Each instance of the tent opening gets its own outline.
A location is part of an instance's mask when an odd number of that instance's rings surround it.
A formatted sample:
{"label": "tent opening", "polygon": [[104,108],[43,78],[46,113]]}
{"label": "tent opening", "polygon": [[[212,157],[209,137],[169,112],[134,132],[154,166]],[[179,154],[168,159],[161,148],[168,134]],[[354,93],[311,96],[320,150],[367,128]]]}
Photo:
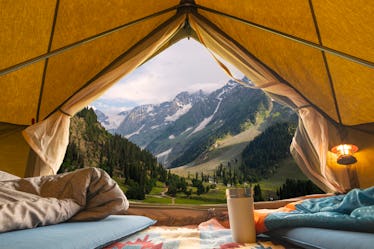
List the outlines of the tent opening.
{"label": "tent opening", "polygon": [[[310,246],[335,248],[364,246],[372,248],[374,173],[374,94],[373,90],[374,68],[374,1],[269,0],[265,1],[158,0],[138,1],[123,0],[111,1],[36,1],[0,1],[1,16],[0,63],[0,197],[5,214],[0,226],[0,247],[8,248],[22,242],[26,247],[41,248],[49,246],[51,239],[58,244],[81,248],[98,248],[122,237],[132,240],[118,243],[156,242],[146,229],[145,234],[136,232],[155,223],[149,217],[161,220],[159,224],[176,225],[199,224],[184,241],[202,245],[213,237],[219,240],[214,246],[232,247],[232,239],[222,242],[223,234],[231,235],[231,230],[219,228],[213,236],[209,229],[220,225],[215,221],[227,222],[227,204],[185,206],[148,204],[162,199],[169,203],[222,202],[220,190],[224,186],[252,184],[256,200],[284,198],[290,193],[301,195],[296,204],[288,200],[255,202],[254,216],[258,213],[255,232],[271,232],[270,240],[287,237],[299,246]],[[110,134],[96,122],[101,112],[87,107],[123,77],[138,69],[145,75],[145,66],[185,38],[201,43],[226,73],[230,74],[226,67],[229,63],[243,73],[209,93],[200,92],[196,94],[179,92],[164,101],[158,93],[159,105],[142,103],[137,112],[137,104],[116,116],[133,122],[122,135]],[[274,186],[281,174],[290,176],[297,171],[284,166],[296,164],[305,176],[326,193],[314,200],[298,190],[312,188],[310,184],[301,185],[302,181],[287,179]],[[100,219],[106,217],[103,221],[88,223],[84,226],[68,223],[7,233],[12,230],[71,221]],[[135,204],[128,211],[129,203],[123,192],[131,199],[148,199],[147,205]],[[95,163],[97,167],[78,170],[74,173],[58,174],[58,170],[64,171]],[[163,123],[156,123],[156,109],[172,110],[163,114]],[[144,215],[140,220],[123,214],[117,219],[111,215],[119,213]],[[295,118],[295,123],[285,122],[277,123],[288,115]],[[165,233],[157,233],[157,243],[164,243]],[[191,76],[199,70],[200,61],[195,60],[197,68],[188,70]],[[241,141],[243,133],[252,137],[252,142]],[[131,144],[123,136],[140,143],[140,148]],[[140,89],[138,96],[145,96],[149,87]],[[60,236],[60,227],[69,232],[64,238]],[[207,166],[213,159],[225,157],[214,162],[211,170]],[[35,238],[25,244],[20,237]],[[94,241],[84,241],[87,235],[92,235]],[[273,209],[264,215],[262,208]],[[148,122],[135,122],[138,117]],[[169,166],[170,170],[165,170],[161,164]],[[275,234],[284,228],[286,233]],[[202,170],[191,170],[200,165]],[[50,236],[49,227],[56,237]],[[180,226],[175,228],[179,236]],[[174,56],[171,65],[177,61]]]}
{"label": "tent opening", "polygon": [[[47,5],[41,2],[36,4],[30,3],[4,4],[4,24],[7,28],[1,40],[3,58],[0,71],[3,94],[1,101],[1,128],[5,135],[1,137],[1,169],[24,176],[55,174],[63,161],[68,142],[70,119],[73,115],[98,97],[115,82],[182,38],[187,37],[196,39],[211,51],[236,67],[259,88],[263,89],[272,99],[286,103],[299,113],[299,124],[291,145],[291,151],[298,164],[316,184],[328,191],[344,193],[355,187],[367,187],[372,185],[373,167],[369,166],[372,159],[373,113],[371,80],[373,76],[372,49],[372,25],[361,26],[361,23],[371,23],[370,7],[360,10],[353,3],[331,4],[309,1],[293,7],[291,12],[287,3],[279,5],[255,2],[243,7],[240,1],[229,5],[202,0],[196,1],[174,1],[139,7],[134,3],[125,7],[121,1],[112,5],[97,5],[89,7],[80,2],[73,4],[58,1]],[[331,152],[331,148],[339,144],[353,144],[361,148],[355,155],[357,162],[348,167],[337,164],[337,155]],[[361,38],[353,41],[348,39],[353,35]]]}
{"label": "tent opening", "polygon": [[[108,172],[122,187],[128,198],[147,203],[202,204],[226,203],[225,191],[227,187],[253,186],[255,190],[255,201],[275,200],[322,192],[318,187],[311,183],[299,168],[291,156],[289,148],[297,126],[298,120],[296,112],[276,102],[230,64],[211,52],[193,39],[185,39],[178,42],[145,63],[114,85],[102,96],[72,118],[68,148],[59,173],[66,172],[88,166],[100,167]],[[106,130],[99,128],[94,114]],[[149,172],[141,175],[145,171]]]}

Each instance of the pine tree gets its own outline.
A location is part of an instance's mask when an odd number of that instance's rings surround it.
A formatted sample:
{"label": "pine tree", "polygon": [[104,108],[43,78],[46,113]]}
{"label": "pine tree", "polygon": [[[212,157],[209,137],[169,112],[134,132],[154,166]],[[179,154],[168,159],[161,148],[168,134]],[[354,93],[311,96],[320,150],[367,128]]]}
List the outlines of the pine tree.
{"label": "pine tree", "polygon": [[256,184],[254,187],[254,201],[262,201],[264,200],[262,194],[261,188],[259,184]]}

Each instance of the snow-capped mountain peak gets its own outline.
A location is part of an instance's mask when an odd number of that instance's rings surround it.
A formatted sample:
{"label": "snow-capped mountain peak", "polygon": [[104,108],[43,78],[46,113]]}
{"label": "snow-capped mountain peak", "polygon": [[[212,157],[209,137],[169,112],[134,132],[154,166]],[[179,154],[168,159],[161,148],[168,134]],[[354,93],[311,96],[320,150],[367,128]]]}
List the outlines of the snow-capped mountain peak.
{"label": "snow-capped mountain peak", "polygon": [[126,111],[121,112],[117,114],[106,114],[100,110],[92,106],[91,108],[93,109],[97,117],[97,119],[105,129],[109,131],[117,128],[121,123],[124,119],[126,117],[127,113]]}
{"label": "snow-capped mountain peak", "polygon": [[[183,92],[179,93],[173,100],[154,105],[152,104],[138,106],[129,111],[127,115],[119,126],[116,130],[116,132],[121,134],[131,140],[135,136],[139,134],[137,131],[142,127],[141,133],[146,133],[152,130],[153,135],[158,133],[156,132],[164,129],[164,128],[177,120],[191,109],[194,104],[204,98],[205,96],[202,91],[199,91],[195,93]],[[146,146],[146,141],[144,144],[139,145],[143,147]]]}
{"label": "snow-capped mountain peak", "polygon": [[[177,95],[170,101],[157,104],[141,105],[123,113],[123,121],[114,132],[122,135],[142,148],[145,148],[158,157],[158,160],[168,167],[187,163],[196,156],[205,148],[210,147],[209,143],[218,137],[228,133],[233,134],[240,132],[244,123],[255,122],[256,113],[260,111],[269,110],[272,101],[260,90],[247,88],[234,81],[229,81],[224,86],[208,94],[200,91],[194,93],[182,92]],[[242,79],[249,82],[247,78]]]}

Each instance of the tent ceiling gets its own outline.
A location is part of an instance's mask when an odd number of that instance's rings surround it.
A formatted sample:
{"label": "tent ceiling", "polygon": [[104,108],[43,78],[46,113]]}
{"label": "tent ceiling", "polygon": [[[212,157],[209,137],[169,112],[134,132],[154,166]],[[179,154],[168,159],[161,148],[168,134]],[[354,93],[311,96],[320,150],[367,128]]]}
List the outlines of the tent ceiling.
{"label": "tent ceiling", "polygon": [[[138,22],[104,36],[95,37],[92,41],[79,44],[47,59],[26,66],[1,76],[0,81],[3,95],[0,101],[0,122],[29,125],[34,120],[43,120],[78,90],[124,53],[176,13],[176,9]],[[0,61],[0,70],[5,69],[31,59],[95,36],[118,26],[130,23],[177,5],[179,1],[148,1],[147,5],[140,8],[129,0],[112,3],[105,1],[95,1],[95,3],[84,1],[57,1],[57,10],[55,1],[26,1],[1,3],[1,11],[5,14],[1,14],[1,24],[7,28],[1,33],[0,45],[2,57],[6,59]],[[52,28],[56,9],[55,29]],[[17,22],[13,21],[21,19]]]}
{"label": "tent ceiling", "polygon": [[[69,1],[60,1],[53,40],[52,49],[56,49],[97,34],[124,24],[129,23],[142,18],[177,5],[180,2],[177,0],[168,1],[148,0],[145,4],[141,4],[141,7],[132,0],[108,1],[103,0],[85,1],[67,0]],[[151,23],[142,23],[137,27],[144,30]],[[148,28],[148,33],[156,27],[153,26]],[[152,23],[160,24],[157,20],[153,20]],[[136,33],[133,29],[127,33]],[[127,43],[121,46],[126,47]]]}
{"label": "tent ceiling", "polygon": [[[174,14],[165,14],[160,16],[143,22],[125,29],[100,38],[70,50],[66,52],[50,58],[48,65],[48,70],[46,76],[43,97],[41,105],[40,116],[42,119],[52,112],[57,106],[83,86],[94,77],[119,56],[124,53],[158,26],[169,18]],[[55,84],[60,85],[65,85],[63,91],[55,91]],[[66,82],[74,82],[74,84],[66,84]]]}
{"label": "tent ceiling", "polygon": [[[305,0],[296,2],[292,0],[276,1],[247,0],[220,1],[196,0],[196,5],[191,1],[182,1],[182,6],[193,5],[197,12],[212,23],[296,90],[310,102],[330,118],[345,125],[356,125],[374,122],[373,84],[374,74],[374,48],[373,35],[374,31],[373,2],[364,0],[346,1]],[[184,14],[182,7],[177,11],[179,0],[167,1],[152,0],[147,2],[127,0],[110,2],[102,0],[90,1],[56,1],[39,0],[35,1],[1,1],[0,6],[0,21],[2,28],[0,43],[1,52],[0,71],[0,82],[3,95],[0,101],[0,122],[29,125],[32,119],[43,120],[120,56],[162,24],[176,14]],[[22,68],[12,71],[19,63],[24,63]]]}
{"label": "tent ceiling", "polygon": [[373,10],[374,6],[372,1],[359,0],[351,1],[338,1],[312,0],[318,25],[321,36],[322,44],[333,49],[349,54],[373,63],[374,59],[374,44],[373,40],[374,26]]}
{"label": "tent ceiling", "polygon": [[[101,94],[117,80],[185,36],[201,39],[202,43],[240,68],[260,86],[268,86],[265,90],[299,108],[300,128],[292,145],[293,151],[297,156],[299,166],[310,173],[312,179],[323,184],[329,189],[343,192],[347,189],[372,185],[374,172],[373,162],[374,92],[373,84],[374,74],[374,1],[358,0],[350,1],[328,0],[267,0],[242,0],[228,1],[195,0],[144,1],[122,0],[115,1],[95,0],[36,0],[32,1],[0,1],[0,86],[1,92],[0,107],[0,168],[22,175],[36,175],[56,173],[62,161],[68,142],[70,118],[66,114],[72,114]],[[335,164],[336,158],[329,150],[330,146],[341,142],[346,139],[358,145],[357,162],[352,171]],[[39,123],[30,126],[34,120]],[[33,152],[29,155],[29,145]]]}
{"label": "tent ceiling", "polygon": [[313,48],[307,47],[294,41],[288,40],[274,34],[251,27],[243,23],[239,23],[228,25],[227,22],[231,23],[231,20],[217,15],[203,12],[202,14],[206,16],[215,24],[222,30],[237,41],[249,51],[257,58],[288,82],[292,82],[292,85],[308,99],[315,104],[321,97],[325,100],[318,106],[323,110],[331,117],[337,120],[337,115],[335,110],[331,108],[334,104],[321,52]]}
{"label": "tent ceiling", "polygon": [[1,53],[0,68],[3,69],[16,64],[35,57],[47,52],[54,16],[56,2],[46,0],[44,1],[2,1],[0,11],[1,35],[0,43]]}
{"label": "tent ceiling", "polygon": [[[318,38],[314,26],[313,19],[310,12],[308,1],[300,1],[296,5],[294,0],[285,0],[281,1],[275,0],[262,1],[260,0],[254,0],[249,3],[245,0],[232,1],[228,4],[227,2],[221,1],[197,0],[196,4],[237,17],[281,32],[313,42],[318,43]],[[226,19],[226,21],[235,25],[235,22]]]}

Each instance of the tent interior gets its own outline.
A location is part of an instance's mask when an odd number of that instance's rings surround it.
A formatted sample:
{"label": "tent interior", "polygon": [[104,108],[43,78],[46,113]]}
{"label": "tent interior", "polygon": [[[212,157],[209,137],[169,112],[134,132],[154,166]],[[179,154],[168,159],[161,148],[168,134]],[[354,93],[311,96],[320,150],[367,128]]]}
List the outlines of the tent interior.
{"label": "tent interior", "polygon": [[[190,37],[237,68],[259,88],[276,100],[286,104],[298,112],[299,125],[291,145],[291,152],[301,170],[317,185],[326,192],[345,193],[354,188],[370,188],[374,182],[374,69],[374,1],[299,0],[267,1],[256,0],[216,1],[201,0],[137,1],[126,0],[114,1],[60,1],[38,0],[34,1],[0,1],[0,23],[2,28],[0,43],[0,83],[1,87],[0,112],[0,170],[22,177],[54,175],[60,167],[68,144],[70,118],[102,94],[122,77],[183,38]],[[354,162],[348,165],[337,163],[338,155],[332,148],[342,144],[351,144],[358,147]]]}

